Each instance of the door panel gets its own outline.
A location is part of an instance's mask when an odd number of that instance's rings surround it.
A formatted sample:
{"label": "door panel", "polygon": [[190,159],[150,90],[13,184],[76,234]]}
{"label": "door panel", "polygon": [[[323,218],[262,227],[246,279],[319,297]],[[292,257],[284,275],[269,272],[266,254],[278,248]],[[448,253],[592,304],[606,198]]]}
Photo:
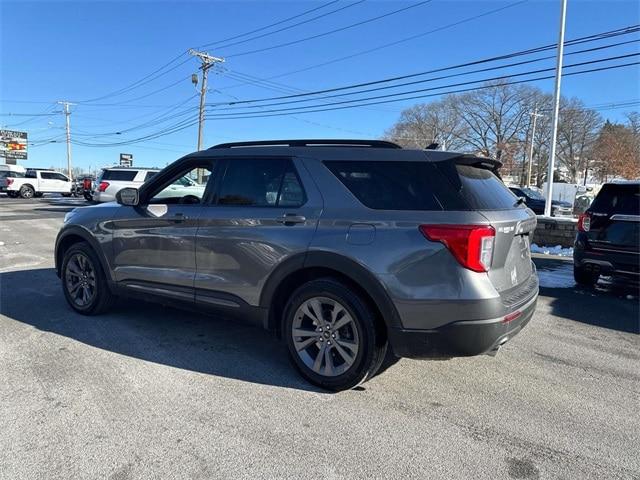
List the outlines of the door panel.
{"label": "door panel", "polygon": [[113,241],[115,274],[117,282],[151,282],[192,288],[195,271],[195,238],[198,226],[198,221],[203,209],[203,205],[151,205],[144,207],[120,207],[113,221]]}
{"label": "door panel", "polygon": [[[179,164],[154,178],[140,190],[141,205],[136,207],[122,206],[118,209],[112,222],[113,232],[114,273],[117,282],[136,289],[143,288],[154,288],[156,293],[167,296],[193,299],[193,284],[196,270],[195,253],[195,246],[198,223],[207,201],[205,194],[207,181],[201,182],[193,181],[193,187],[186,192],[178,192],[173,188],[176,182],[185,181],[185,176],[194,175],[204,166],[211,173],[211,162],[200,160],[195,163],[191,161],[183,165]],[[212,173],[207,177],[212,179],[216,176]]]}
{"label": "door panel", "polygon": [[[294,160],[299,181],[304,185],[305,200],[303,205],[296,206],[300,192],[290,185],[285,186],[286,180],[282,182],[283,187],[279,191],[276,206],[213,205],[204,209],[201,219],[197,237],[196,250],[197,271],[195,280],[196,296],[201,292],[204,300],[205,294],[231,294],[254,306],[258,305],[261,291],[271,272],[283,261],[293,255],[306,252],[315,232],[322,207],[322,199],[313,182],[299,160]],[[229,176],[225,174],[220,191],[222,198],[232,198],[247,201],[248,193],[239,190],[229,193],[229,187],[224,185]],[[249,189],[259,190],[254,180],[249,179],[246,183]],[[275,198],[272,192],[267,191],[264,196],[266,202]],[[254,165],[246,170],[254,172],[260,167]],[[283,178],[293,179],[288,172]]]}

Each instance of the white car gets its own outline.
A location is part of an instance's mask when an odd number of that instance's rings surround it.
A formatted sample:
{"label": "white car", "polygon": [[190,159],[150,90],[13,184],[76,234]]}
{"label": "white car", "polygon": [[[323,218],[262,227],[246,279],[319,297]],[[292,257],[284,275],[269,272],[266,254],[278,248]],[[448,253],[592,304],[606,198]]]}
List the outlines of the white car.
{"label": "white car", "polygon": [[96,188],[93,194],[93,201],[98,202],[108,202],[115,201],[115,196],[117,192],[124,188],[129,187],[138,188],[147,180],[157,173],[159,169],[136,168],[124,167],[103,168],[102,172],[96,181]]}
{"label": "white car", "polygon": [[65,175],[55,171],[39,170],[28,170],[25,174],[16,172],[1,179],[0,180],[0,192],[3,192],[14,198],[19,196],[26,199],[35,197],[39,197],[46,193],[59,193],[65,196],[70,196],[72,191],[72,181]]}

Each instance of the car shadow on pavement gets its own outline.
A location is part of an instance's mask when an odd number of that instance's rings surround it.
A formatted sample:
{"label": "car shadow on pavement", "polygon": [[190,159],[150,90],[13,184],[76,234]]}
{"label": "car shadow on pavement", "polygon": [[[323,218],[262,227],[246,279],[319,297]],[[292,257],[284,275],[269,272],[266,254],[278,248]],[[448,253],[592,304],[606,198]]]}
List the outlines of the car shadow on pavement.
{"label": "car shadow on pavement", "polygon": [[91,346],[147,361],[196,372],[256,383],[323,393],[330,393],[310,385],[298,374],[288,361],[286,347],[267,331],[222,318],[136,300],[120,299],[111,311],[100,316],[86,317],[73,312],[64,299],[59,280],[53,268],[47,268],[0,273],[0,313],[13,320],[28,324],[38,329],[64,336]]}
{"label": "car shadow on pavement", "polygon": [[561,259],[544,259],[536,258],[535,261],[541,281],[540,296],[551,298],[552,315],[587,324],[628,333],[640,333],[640,285],[626,281],[607,278],[601,278],[595,287],[584,287],[575,284],[572,271],[573,265],[571,260]]}

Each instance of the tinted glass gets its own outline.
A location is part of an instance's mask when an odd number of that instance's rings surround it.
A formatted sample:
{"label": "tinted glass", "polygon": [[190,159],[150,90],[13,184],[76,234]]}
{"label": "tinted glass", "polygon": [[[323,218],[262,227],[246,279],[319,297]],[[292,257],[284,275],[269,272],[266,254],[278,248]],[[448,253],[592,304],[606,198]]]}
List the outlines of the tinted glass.
{"label": "tinted glass", "polygon": [[56,178],[55,174],[48,172],[41,172],[40,177],[43,179],[56,179]]}
{"label": "tinted glass", "polygon": [[260,206],[297,206],[304,203],[304,194],[290,159],[231,159],[228,165],[220,189],[218,203],[225,205]]}
{"label": "tinted glass", "polygon": [[374,162],[358,161],[354,162],[338,161],[324,162],[336,176],[356,197],[362,203],[366,206],[373,209],[402,210],[467,210],[466,206],[451,183],[433,163],[427,162]]}
{"label": "tinted glass", "polygon": [[150,171],[146,173],[144,180],[145,183],[147,181],[159,172]]}
{"label": "tinted glass", "polygon": [[503,183],[499,178],[494,175],[491,171],[466,165],[457,165],[456,167],[462,187],[460,193],[470,208],[479,210],[508,209],[514,208],[517,199],[513,194]]}
{"label": "tinted glass", "polygon": [[68,178],[64,175],[58,173],[54,173],[52,178],[57,180],[68,181]]}
{"label": "tinted glass", "polygon": [[599,213],[634,215],[640,215],[640,185],[636,184],[605,184],[600,191],[589,210]]}
{"label": "tinted glass", "polygon": [[104,170],[102,175],[101,180],[124,181],[133,181],[137,173],[137,170]]}
{"label": "tinted glass", "polygon": [[24,178],[25,174],[21,172],[1,171],[0,172],[0,179],[9,177],[14,178]]}

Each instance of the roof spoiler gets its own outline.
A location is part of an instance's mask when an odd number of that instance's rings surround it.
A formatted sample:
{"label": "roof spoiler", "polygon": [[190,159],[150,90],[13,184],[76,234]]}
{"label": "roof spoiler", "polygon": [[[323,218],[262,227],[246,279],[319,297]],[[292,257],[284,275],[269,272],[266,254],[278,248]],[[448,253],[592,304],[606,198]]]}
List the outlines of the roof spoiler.
{"label": "roof spoiler", "polygon": [[454,159],[457,164],[473,166],[477,168],[482,168],[490,171],[500,178],[499,170],[503,165],[503,163],[497,160],[491,158],[472,156],[474,155],[462,155]]}

